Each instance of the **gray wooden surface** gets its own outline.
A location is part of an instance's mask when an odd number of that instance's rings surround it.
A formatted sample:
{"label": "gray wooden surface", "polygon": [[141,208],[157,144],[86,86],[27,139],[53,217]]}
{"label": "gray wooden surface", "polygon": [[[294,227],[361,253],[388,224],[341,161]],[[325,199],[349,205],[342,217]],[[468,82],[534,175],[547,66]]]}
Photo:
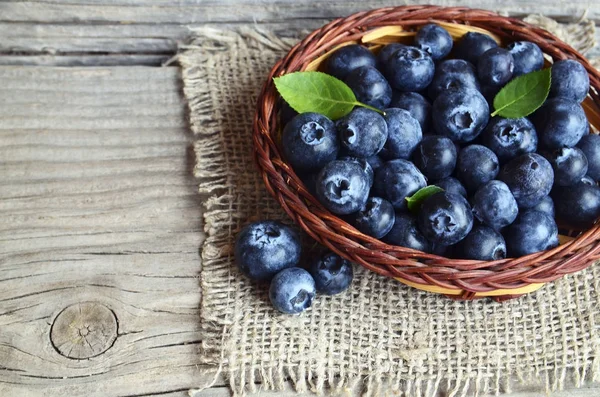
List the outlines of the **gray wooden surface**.
{"label": "gray wooden surface", "polygon": [[[325,1],[173,0],[0,1],[0,396],[187,396],[188,390],[212,380],[204,374],[198,349],[200,246],[203,238],[201,201],[191,174],[193,161],[178,68],[158,66],[173,56],[178,42],[188,35],[191,28],[208,24],[226,26],[257,22],[282,33],[316,27],[328,19],[369,7],[388,5],[392,2]],[[512,0],[500,3],[492,0],[472,0],[462,3],[518,15],[537,12],[567,20],[585,15],[600,22],[600,6],[594,1],[552,1]],[[600,388],[594,386],[555,394],[561,397],[588,397],[600,395]],[[229,396],[224,381],[218,377],[214,387],[195,396]],[[522,385],[518,397],[532,397],[540,394]],[[291,390],[261,396],[292,396]],[[436,1],[443,5],[452,5],[451,1]]]}

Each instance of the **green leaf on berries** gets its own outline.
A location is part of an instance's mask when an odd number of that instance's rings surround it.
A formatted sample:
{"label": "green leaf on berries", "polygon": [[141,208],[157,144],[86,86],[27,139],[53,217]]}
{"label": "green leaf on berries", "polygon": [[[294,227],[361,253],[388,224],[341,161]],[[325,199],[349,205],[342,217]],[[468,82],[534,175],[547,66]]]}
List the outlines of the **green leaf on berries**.
{"label": "green leaf on berries", "polygon": [[333,120],[343,117],[352,111],[355,106],[362,106],[378,112],[383,113],[380,110],[361,103],[357,100],[354,93],[345,83],[338,79],[325,73],[312,71],[296,72],[273,78],[276,89],[282,97],[293,109],[299,113],[312,112],[319,113]]}
{"label": "green leaf on berries", "polygon": [[545,101],[549,93],[551,84],[551,68],[547,68],[520,76],[514,79],[501,89],[499,93],[495,96],[493,104],[495,111],[490,115],[514,119],[528,116],[540,107]]}
{"label": "green leaf on berries", "polygon": [[419,211],[424,201],[430,196],[439,192],[443,192],[445,190],[435,185],[431,185],[420,189],[413,195],[409,197],[406,197],[407,205],[410,212],[416,213]]}

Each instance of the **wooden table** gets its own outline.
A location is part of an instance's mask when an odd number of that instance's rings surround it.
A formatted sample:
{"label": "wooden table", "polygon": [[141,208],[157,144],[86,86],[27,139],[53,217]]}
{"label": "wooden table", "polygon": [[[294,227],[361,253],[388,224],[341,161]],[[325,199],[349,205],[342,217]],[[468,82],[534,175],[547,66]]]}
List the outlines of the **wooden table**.
{"label": "wooden table", "polygon": [[[159,67],[176,53],[177,43],[189,35],[189,27],[209,25],[227,26],[255,22],[279,31],[318,27],[327,19],[366,8],[363,1],[154,0],[0,1],[0,396],[186,396],[189,389],[209,381],[199,364],[199,249],[203,239],[201,200],[191,173],[194,161],[178,67]],[[516,15],[540,12],[563,20],[586,16],[600,22],[600,5],[596,1],[570,0],[535,1],[531,0],[471,0],[463,3]],[[212,387],[197,396],[226,396],[230,394],[221,378]],[[555,394],[559,396],[599,396],[600,388],[592,387]],[[371,1],[369,7],[384,6],[391,2]],[[539,395],[523,388],[520,397]],[[263,395],[292,395],[290,391]],[[451,1],[436,1],[443,6]]]}

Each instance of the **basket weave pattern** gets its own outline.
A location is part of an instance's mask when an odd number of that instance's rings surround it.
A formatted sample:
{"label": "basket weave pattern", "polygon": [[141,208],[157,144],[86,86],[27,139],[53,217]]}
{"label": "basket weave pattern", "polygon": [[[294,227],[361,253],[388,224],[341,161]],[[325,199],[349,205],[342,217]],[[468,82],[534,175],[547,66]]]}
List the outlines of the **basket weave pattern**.
{"label": "basket weave pattern", "polygon": [[[590,78],[590,98],[585,112],[598,117],[600,102],[600,73],[591,66],[584,57],[568,45],[546,31],[516,19],[503,17],[489,11],[457,7],[447,8],[432,6],[402,6],[357,13],[345,18],[335,20],[310,34],[290,50],[288,54],[273,67],[259,96],[255,118],[253,136],[256,160],[267,189],[278,201],[286,212],[301,228],[318,242],[346,258],[384,276],[402,279],[414,284],[460,290],[459,299],[473,299],[477,294],[503,289],[518,289],[537,283],[545,283],[586,268],[600,258],[600,225],[596,224],[576,238],[550,250],[521,257],[492,261],[483,261],[450,259],[402,247],[389,245],[362,233],[324,208],[307,190],[302,182],[283,158],[277,144],[277,133],[280,127],[277,118],[277,94],[271,78],[307,68],[311,61],[344,42],[359,40],[370,30],[384,26],[401,26],[408,29],[434,21],[463,24],[485,29],[507,42],[525,40],[534,42],[555,60],[569,58],[578,60],[586,67]],[[498,300],[511,298],[516,295],[508,294],[494,298]]]}

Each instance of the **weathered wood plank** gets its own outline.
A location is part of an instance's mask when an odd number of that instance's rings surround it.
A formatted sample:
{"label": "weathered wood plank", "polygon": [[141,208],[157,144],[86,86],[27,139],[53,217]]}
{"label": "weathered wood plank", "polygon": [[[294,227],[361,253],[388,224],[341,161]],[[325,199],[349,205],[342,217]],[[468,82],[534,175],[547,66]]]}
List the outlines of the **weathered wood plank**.
{"label": "weathered wood plank", "polygon": [[[0,396],[28,395],[130,395],[182,390],[204,383],[199,346],[199,249],[202,239],[200,198],[190,170],[193,162],[177,68],[40,68],[0,67],[0,216]],[[66,307],[90,301],[113,312],[118,322],[116,338],[104,353],[81,361],[67,357],[94,354],[103,349],[91,336],[94,324],[77,324],[93,346],[76,351],[86,339],[67,340],[60,355],[53,344],[62,341],[49,333],[57,316]],[[94,323],[93,315],[84,321]]]}
{"label": "weathered wood plank", "polygon": [[[293,0],[212,0],[200,2],[196,0],[182,0],[175,3],[164,0],[133,0],[105,1],[100,4],[82,0],[72,0],[59,3],[49,0],[44,1],[19,1],[0,4],[0,21],[23,22],[38,21],[48,23],[116,23],[195,24],[211,22],[271,22],[301,19],[324,18],[333,18],[369,8],[374,8],[406,3],[402,1],[377,0],[368,2],[328,0],[298,2]],[[589,0],[550,0],[543,3],[543,11],[547,16],[556,17],[572,16],[578,17],[587,13],[588,17],[594,19],[600,19],[600,8],[597,3]],[[463,5],[494,10],[519,15],[541,12],[540,2],[532,0],[513,0],[500,3],[494,0],[471,0],[460,3]],[[415,0],[410,4],[435,4],[449,6],[457,4],[448,0]]]}

